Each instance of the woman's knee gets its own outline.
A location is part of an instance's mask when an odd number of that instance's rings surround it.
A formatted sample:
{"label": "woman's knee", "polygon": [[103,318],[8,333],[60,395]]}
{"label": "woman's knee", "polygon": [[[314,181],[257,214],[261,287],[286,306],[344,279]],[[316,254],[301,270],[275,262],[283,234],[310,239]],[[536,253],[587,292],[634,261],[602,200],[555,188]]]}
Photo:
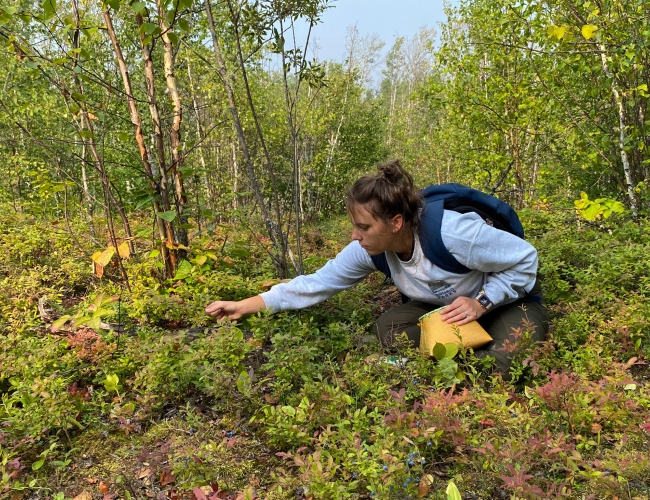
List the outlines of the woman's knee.
{"label": "woman's knee", "polygon": [[416,346],[419,344],[420,336],[419,317],[429,311],[431,306],[411,302],[397,307],[385,313],[376,320],[375,324],[376,332],[382,347],[390,348],[394,346],[400,334],[405,333],[412,344]]}

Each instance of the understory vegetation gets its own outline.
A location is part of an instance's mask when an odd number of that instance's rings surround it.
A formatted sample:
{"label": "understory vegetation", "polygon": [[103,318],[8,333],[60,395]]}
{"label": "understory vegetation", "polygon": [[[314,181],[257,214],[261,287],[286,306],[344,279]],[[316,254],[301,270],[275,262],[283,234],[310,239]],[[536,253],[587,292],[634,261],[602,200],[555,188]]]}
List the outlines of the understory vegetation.
{"label": "understory vegetation", "polygon": [[[650,386],[648,322],[649,270],[646,254],[650,226],[619,218],[596,224],[577,219],[573,213],[548,206],[522,212],[529,239],[540,249],[540,273],[554,322],[548,342],[530,346],[526,325],[522,325],[512,383],[506,383],[471,352],[461,350],[450,366],[404,348],[397,361],[390,364],[372,335],[372,319],[392,297],[378,275],[319,306],[302,311],[259,316],[235,323],[214,323],[201,311],[211,299],[238,299],[266,289],[275,281],[253,235],[226,223],[201,236],[202,245],[189,253],[187,271],[173,280],[160,280],[161,268],[148,250],[125,262],[134,289],[126,293],[116,266],[108,266],[100,280],[92,272],[91,262],[58,226],[20,214],[1,217],[0,301],[3,341],[0,358],[2,397],[2,488],[11,497],[71,498],[84,491],[128,498],[184,498],[228,492],[265,498],[401,498],[442,498],[451,479],[465,498],[646,498],[650,493]],[[341,217],[306,231],[310,268],[316,268],[344,245],[349,223]],[[77,318],[53,330],[39,312],[39,299],[46,314]]]}
{"label": "understory vegetation", "polygon": [[[650,221],[650,92],[650,0],[459,0],[445,6],[447,22],[386,41],[350,26],[340,62],[318,59],[319,28],[327,29],[328,11],[357,1],[301,0],[2,0],[0,12],[0,497],[14,500],[217,499],[536,499],[540,498],[650,500]],[[373,334],[373,319],[400,301],[399,293],[377,274],[320,305],[301,311],[259,315],[235,322],[215,322],[203,311],[212,300],[240,300],[320,267],[347,244],[351,228],[343,207],[347,186],[387,158],[399,158],[421,189],[432,183],[459,182],[497,196],[515,207],[540,255],[539,273],[553,324],[547,341],[533,344],[529,324],[518,329],[511,382],[467,349],[436,350],[436,358],[425,358],[404,342],[397,353],[383,352]],[[419,8],[410,14],[428,24]]]}

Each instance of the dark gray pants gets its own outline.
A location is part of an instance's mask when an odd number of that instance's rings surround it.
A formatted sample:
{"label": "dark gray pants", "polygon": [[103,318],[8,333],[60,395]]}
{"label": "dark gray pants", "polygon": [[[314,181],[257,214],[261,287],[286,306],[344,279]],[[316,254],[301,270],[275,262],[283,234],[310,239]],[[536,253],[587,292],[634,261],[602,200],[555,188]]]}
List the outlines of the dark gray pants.
{"label": "dark gray pants", "polygon": [[[503,348],[506,340],[513,344],[517,341],[516,333],[519,328],[525,328],[528,324],[533,331],[532,337],[534,341],[543,341],[549,329],[549,318],[545,307],[526,296],[512,303],[498,307],[484,314],[478,321],[494,340],[476,351],[476,356],[481,358],[487,356],[493,357],[496,361],[498,370],[504,373],[504,377],[508,379],[508,371],[511,365],[513,352],[507,352]],[[415,346],[419,346],[421,331],[418,325],[419,317],[439,307],[424,302],[410,301],[385,313],[377,319],[376,326],[377,332],[381,346],[389,348],[394,344],[395,337],[404,332]],[[539,289],[537,283],[535,288]]]}

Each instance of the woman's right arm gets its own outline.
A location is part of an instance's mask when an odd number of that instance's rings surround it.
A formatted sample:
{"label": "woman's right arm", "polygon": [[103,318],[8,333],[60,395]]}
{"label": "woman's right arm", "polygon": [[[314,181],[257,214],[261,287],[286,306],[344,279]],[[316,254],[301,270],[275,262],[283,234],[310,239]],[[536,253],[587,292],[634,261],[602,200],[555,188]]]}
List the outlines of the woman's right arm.
{"label": "woman's right arm", "polygon": [[333,259],[327,262],[323,267],[312,274],[299,276],[289,282],[276,285],[263,294],[237,302],[218,301],[207,307],[205,312],[217,318],[227,317],[231,319],[237,319],[244,315],[253,314],[262,309],[268,308],[275,312],[305,308],[323,301],[361,281],[376,269],[370,257],[356,240],[348,245]]}
{"label": "woman's right arm", "polygon": [[216,301],[210,304],[205,310],[207,314],[219,319],[226,317],[230,319],[238,319],[247,315],[255,314],[261,310],[266,308],[266,304],[260,295],[259,295],[239,301]]}

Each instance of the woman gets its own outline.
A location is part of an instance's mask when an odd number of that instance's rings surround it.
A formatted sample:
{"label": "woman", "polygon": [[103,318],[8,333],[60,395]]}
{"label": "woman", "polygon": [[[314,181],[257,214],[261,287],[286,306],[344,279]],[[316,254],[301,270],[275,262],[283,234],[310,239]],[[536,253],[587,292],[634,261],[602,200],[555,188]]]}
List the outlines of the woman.
{"label": "woman", "polygon": [[214,317],[236,319],[269,307],[275,312],[306,307],[316,304],[357,283],[377,269],[370,256],[385,253],[395,286],[411,300],[383,314],[376,322],[377,333],[382,345],[390,347],[398,334],[405,332],[415,345],[419,345],[420,334],[419,317],[441,306],[447,306],[441,312],[444,321],[461,325],[477,320],[494,340],[476,353],[478,357],[490,356],[496,359],[497,366],[507,379],[511,360],[504,347],[504,341],[516,342],[516,330],[526,324],[533,328],[533,340],[542,340],[548,330],[548,315],[541,303],[541,291],[536,279],[538,262],[536,249],[521,238],[490,226],[476,213],[461,213],[445,210],[441,226],[441,235],[444,244],[457,261],[471,270],[465,274],[455,274],[439,268],[426,258],[421,248],[419,233],[423,201],[419,192],[415,190],[412,178],[395,159],[379,166],[377,175],[362,177],[355,182],[348,193],[347,208],[353,225],[352,242],[322,268],[312,274],[295,278],[291,282],[276,285],[269,292],[237,302],[217,301],[207,307],[206,312]]}

